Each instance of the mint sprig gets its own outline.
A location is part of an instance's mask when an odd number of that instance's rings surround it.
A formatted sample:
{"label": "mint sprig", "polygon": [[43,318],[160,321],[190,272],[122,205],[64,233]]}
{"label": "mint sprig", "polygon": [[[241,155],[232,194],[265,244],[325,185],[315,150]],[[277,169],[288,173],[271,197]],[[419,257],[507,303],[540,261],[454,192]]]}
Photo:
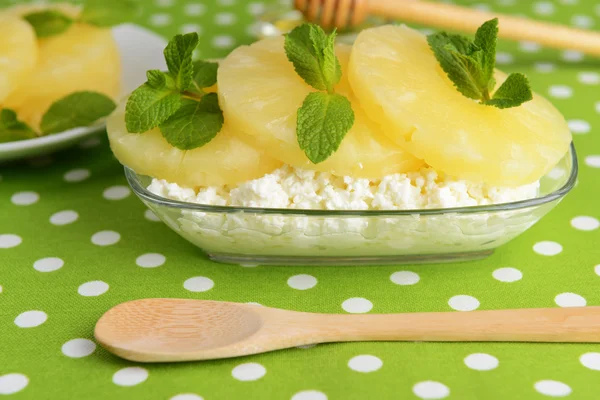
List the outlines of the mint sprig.
{"label": "mint sprig", "polygon": [[308,84],[319,91],[308,94],[303,103],[297,112],[297,119],[296,132],[298,143],[310,161],[315,164],[325,161],[338,149],[347,133],[352,127],[354,123],[354,114],[350,102],[345,96],[335,93],[334,86],[340,81],[342,74],[340,63],[335,54],[335,42],[336,32],[328,35],[319,26],[312,24],[303,24],[286,35],[284,47],[288,60],[292,63],[297,74]]}
{"label": "mint sprig", "polygon": [[73,19],[66,15],[56,10],[47,10],[43,11],[30,13],[24,16],[24,19],[33,27],[37,37],[40,38],[44,38],[56,35],[64,32],[72,25]]}
{"label": "mint sprig", "polygon": [[33,130],[23,122],[18,120],[17,115],[12,109],[4,109],[0,110],[0,143],[12,142],[34,138],[37,136]]}
{"label": "mint sprig", "polygon": [[510,74],[503,84],[492,94],[496,84],[494,76],[498,27],[498,19],[496,18],[484,23],[477,31],[473,41],[465,36],[443,32],[432,34],[427,37],[428,43],[440,65],[460,93],[467,97],[478,101],[482,104],[503,108],[516,107],[533,98],[532,92],[527,78],[521,74]]}
{"label": "mint sprig", "polygon": [[184,35],[177,35],[169,42],[164,51],[165,60],[168,68],[167,72],[156,70],[147,71],[147,82],[133,91],[127,102],[125,116],[126,128],[131,133],[142,133],[158,127],[165,138],[171,145],[182,150],[190,150],[205,145],[213,139],[221,129],[224,122],[223,115],[218,103],[218,96],[213,93],[206,93],[203,89],[215,85],[218,64],[204,61],[192,62],[192,54],[198,43],[198,35],[194,32]]}

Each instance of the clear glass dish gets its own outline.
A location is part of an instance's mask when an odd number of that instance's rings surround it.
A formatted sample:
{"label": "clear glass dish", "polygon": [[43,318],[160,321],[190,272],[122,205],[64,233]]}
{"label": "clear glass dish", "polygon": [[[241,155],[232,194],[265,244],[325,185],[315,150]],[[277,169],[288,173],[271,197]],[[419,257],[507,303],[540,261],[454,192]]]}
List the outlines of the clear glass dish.
{"label": "clear glass dish", "polygon": [[496,248],[508,242],[531,227],[560,202],[576,183],[578,168],[575,150],[572,144],[570,151],[551,172],[542,178],[538,197],[528,200],[494,205],[441,209],[373,211],[344,211],[250,208],[203,205],[172,200],[155,195],[146,189],[153,178],[139,175],[125,167],[125,174],[130,185],[139,198],[166,224],[185,239],[202,249],[212,259],[219,262],[242,264],[313,265],[392,264],[442,262],[480,259],[491,255]]}

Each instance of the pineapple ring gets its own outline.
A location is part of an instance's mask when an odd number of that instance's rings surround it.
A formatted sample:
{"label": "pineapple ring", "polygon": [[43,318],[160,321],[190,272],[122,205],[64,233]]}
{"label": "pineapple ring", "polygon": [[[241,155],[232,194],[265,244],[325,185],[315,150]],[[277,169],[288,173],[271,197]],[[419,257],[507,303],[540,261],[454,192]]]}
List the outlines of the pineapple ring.
{"label": "pineapple ring", "polygon": [[0,104],[24,82],[34,70],[38,55],[38,48],[35,33],[32,27],[25,21],[17,17],[6,14],[1,14],[0,19],[0,58]]}
{"label": "pineapple ring", "polygon": [[163,137],[157,128],[141,134],[128,132],[125,126],[124,117],[126,100],[123,100],[107,121],[107,131],[112,151],[120,162],[139,173],[188,187],[233,185],[260,177],[280,167],[281,163],[263,154],[233,135],[226,123],[214,139],[203,147],[185,151],[171,146]]}
{"label": "pineapple ring", "polygon": [[[534,99],[516,108],[502,109],[481,105],[459,93],[438,64],[423,35],[405,26],[386,26],[363,31],[358,37],[353,48],[350,63],[349,80],[364,109],[371,118],[381,123],[388,137],[436,169],[452,176],[470,181],[502,186],[517,186],[538,180],[554,166],[568,150],[571,137],[567,124],[558,110],[539,94],[534,94]],[[497,87],[506,79],[506,75],[496,71]]]}
{"label": "pineapple ring", "polygon": [[[380,178],[385,175],[418,169],[423,163],[404,151],[380,133],[380,127],[367,117],[352,94],[345,72],[335,91],[350,98],[355,115],[355,123],[336,152],[324,162],[317,164],[311,163],[299,146],[296,137],[296,115],[306,96],[314,90],[299,77],[285,55],[283,37],[263,39],[249,46],[239,47],[221,62],[218,72],[219,98],[225,119],[244,140],[263,149],[270,155],[285,163],[298,167],[329,172],[339,176],[347,176],[371,178]],[[348,46],[338,45],[336,51],[344,73],[347,68],[350,50]]]}

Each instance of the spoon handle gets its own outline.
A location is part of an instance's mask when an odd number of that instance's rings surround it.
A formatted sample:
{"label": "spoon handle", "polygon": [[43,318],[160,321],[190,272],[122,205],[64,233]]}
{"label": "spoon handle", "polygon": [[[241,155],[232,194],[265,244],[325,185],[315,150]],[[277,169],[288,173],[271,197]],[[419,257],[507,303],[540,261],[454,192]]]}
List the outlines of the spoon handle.
{"label": "spoon handle", "polygon": [[361,315],[325,315],[320,322],[322,329],[332,328],[331,338],[337,341],[492,341],[533,342],[600,342],[600,307],[574,307],[568,308],[527,309],[455,312]]}

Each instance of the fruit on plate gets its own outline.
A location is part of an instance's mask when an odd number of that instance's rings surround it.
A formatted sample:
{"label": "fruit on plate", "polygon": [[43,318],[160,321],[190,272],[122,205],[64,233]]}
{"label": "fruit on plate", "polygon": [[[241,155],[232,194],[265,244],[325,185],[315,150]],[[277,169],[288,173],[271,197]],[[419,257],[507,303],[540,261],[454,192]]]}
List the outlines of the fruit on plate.
{"label": "fruit on plate", "polygon": [[[353,90],[369,117],[381,124],[382,131],[392,140],[439,171],[461,179],[501,186],[517,186],[538,180],[554,166],[568,150],[571,137],[567,124],[558,110],[539,94],[534,94],[533,99],[517,107],[504,109],[483,105],[462,95],[454,86],[440,66],[428,44],[425,36],[405,26],[386,26],[366,30],[360,33],[353,47],[349,67],[349,80]],[[503,72],[495,71],[497,89],[507,77]]]}
{"label": "fruit on plate", "polygon": [[14,92],[33,71],[38,57],[38,48],[35,33],[32,27],[26,22],[18,17],[6,14],[0,14],[0,53],[1,57],[0,62],[0,106],[9,95]]}
{"label": "fruit on plate", "polygon": [[107,130],[112,150],[119,161],[140,174],[147,175],[188,187],[233,185],[260,177],[280,167],[281,163],[270,157],[236,137],[226,121],[217,136],[207,144],[192,150],[181,150],[168,143],[157,128],[145,133],[128,133],[125,124],[125,102],[124,100],[107,120]]}
{"label": "fruit on plate", "polygon": [[351,101],[355,116],[354,124],[337,151],[325,161],[317,164],[310,162],[299,146],[296,134],[297,111],[308,94],[315,91],[298,76],[285,54],[283,37],[265,39],[248,46],[239,47],[221,62],[218,73],[219,102],[231,130],[246,141],[261,148],[271,156],[293,166],[329,172],[339,176],[378,178],[389,174],[417,170],[423,162],[406,152],[383,135],[380,126],[366,115],[353,95],[346,76],[350,46],[336,45],[336,51],[342,70],[342,80],[335,88],[336,92],[346,96]]}

